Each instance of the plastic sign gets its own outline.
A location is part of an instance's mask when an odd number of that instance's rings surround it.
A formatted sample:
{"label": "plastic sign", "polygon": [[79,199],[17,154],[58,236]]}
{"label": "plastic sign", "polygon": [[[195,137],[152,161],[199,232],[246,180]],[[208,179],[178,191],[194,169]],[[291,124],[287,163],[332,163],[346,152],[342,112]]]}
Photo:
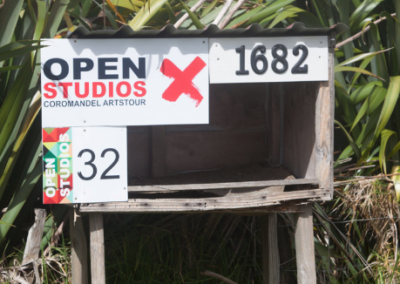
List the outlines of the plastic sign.
{"label": "plastic sign", "polygon": [[247,83],[270,82],[311,81],[328,81],[328,40],[327,36],[307,36],[305,37],[282,37],[260,38],[215,38],[210,39],[210,48],[209,52],[210,68],[210,83]]}
{"label": "plastic sign", "polygon": [[208,39],[197,38],[195,39],[84,39],[51,39],[45,40],[46,47],[41,50],[42,71],[41,75],[42,93],[42,127],[144,125],[207,124],[209,120],[208,113],[209,78],[208,57]]}
{"label": "plastic sign", "polygon": [[65,127],[63,128],[46,128],[42,129],[43,149],[43,203],[48,204],[71,203],[83,203],[113,201],[128,201],[127,176],[127,140],[126,127]]}

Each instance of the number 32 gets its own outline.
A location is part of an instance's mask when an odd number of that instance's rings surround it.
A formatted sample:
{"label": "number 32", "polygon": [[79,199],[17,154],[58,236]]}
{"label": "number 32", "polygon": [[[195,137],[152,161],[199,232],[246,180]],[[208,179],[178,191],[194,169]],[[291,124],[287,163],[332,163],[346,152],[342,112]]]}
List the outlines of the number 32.
{"label": "number 32", "polygon": [[[95,159],[95,153],[90,149],[84,149],[79,152],[78,157],[83,157],[81,156],[85,153],[89,153],[91,157],[89,161],[85,162],[85,165],[90,166],[92,169],[92,174],[88,177],[83,176],[81,172],[78,172],[78,176],[83,180],[90,180],[94,178],[96,176],[97,172],[97,168],[95,164],[93,164],[93,163]],[[115,158],[113,162],[111,164],[102,174],[100,178],[101,179],[118,179],[121,177],[118,175],[107,175],[110,170],[118,163],[119,159],[119,154],[117,150],[113,148],[107,148],[101,153],[101,157],[104,158],[105,154],[108,152],[112,152],[115,154]]]}

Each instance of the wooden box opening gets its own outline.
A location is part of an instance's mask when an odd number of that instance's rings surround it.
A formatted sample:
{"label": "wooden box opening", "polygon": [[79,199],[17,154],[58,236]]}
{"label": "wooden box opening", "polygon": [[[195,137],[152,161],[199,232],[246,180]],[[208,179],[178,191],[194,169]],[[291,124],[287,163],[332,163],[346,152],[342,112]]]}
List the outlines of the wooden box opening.
{"label": "wooden box opening", "polygon": [[[320,188],[321,168],[318,161],[317,133],[322,124],[317,121],[325,104],[329,110],[329,94],[323,91],[328,82],[294,82],[286,83],[232,84],[210,84],[209,107],[209,125],[185,125],[134,127],[128,127],[128,166],[130,198],[162,198],[210,197],[269,188],[269,192]],[[328,96],[324,101],[321,96]]]}

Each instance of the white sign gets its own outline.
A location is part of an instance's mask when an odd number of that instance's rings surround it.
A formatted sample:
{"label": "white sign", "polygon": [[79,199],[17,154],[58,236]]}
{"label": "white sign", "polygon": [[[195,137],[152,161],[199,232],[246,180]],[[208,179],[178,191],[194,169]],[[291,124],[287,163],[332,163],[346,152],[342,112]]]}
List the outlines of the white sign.
{"label": "white sign", "polygon": [[42,93],[42,127],[144,125],[207,124],[209,120],[208,67],[208,38],[193,38],[187,39],[49,39],[43,43],[48,46],[41,50],[42,71],[41,75]]}
{"label": "white sign", "polygon": [[126,127],[67,127],[63,128],[43,128],[43,203],[48,204],[71,203],[81,203],[123,201],[128,201],[127,162],[127,138]]}
{"label": "white sign", "polygon": [[210,39],[209,59],[210,61],[210,83],[245,83],[268,82],[312,81],[328,81],[328,40],[327,36],[304,36],[302,37],[279,37],[257,38],[214,38]]}

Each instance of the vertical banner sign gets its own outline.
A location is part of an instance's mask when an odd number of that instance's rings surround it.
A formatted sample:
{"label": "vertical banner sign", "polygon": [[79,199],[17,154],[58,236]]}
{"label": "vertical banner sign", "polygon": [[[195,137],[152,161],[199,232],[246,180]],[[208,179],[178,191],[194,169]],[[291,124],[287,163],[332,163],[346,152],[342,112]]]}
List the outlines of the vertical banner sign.
{"label": "vertical banner sign", "polygon": [[127,182],[127,140],[126,127],[66,127],[62,128],[43,128],[42,132],[43,138],[43,203],[48,204],[71,203],[83,203],[113,201],[127,201],[128,197]]}

